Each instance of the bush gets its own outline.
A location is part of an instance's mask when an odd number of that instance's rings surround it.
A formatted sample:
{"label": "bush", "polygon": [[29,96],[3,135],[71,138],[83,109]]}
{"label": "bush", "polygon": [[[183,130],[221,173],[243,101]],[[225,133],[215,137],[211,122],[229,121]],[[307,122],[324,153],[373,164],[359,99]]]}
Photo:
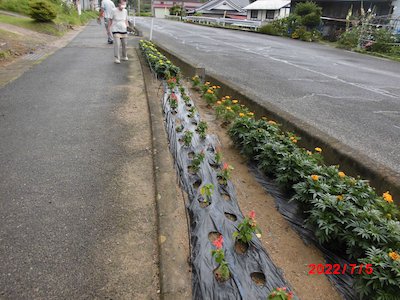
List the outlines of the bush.
{"label": "bush", "polygon": [[34,0],[28,3],[31,9],[30,16],[34,19],[41,22],[49,22],[53,20],[57,17],[57,11],[55,6],[50,2],[46,0]]}
{"label": "bush", "polygon": [[349,50],[356,48],[358,44],[359,40],[359,35],[360,33],[358,29],[352,29],[350,30],[345,32],[341,34],[338,40],[338,47],[341,48]]}
{"label": "bush", "polygon": [[317,5],[313,2],[301,2],[296,5],[294,10],[294,14],[300,17],[300,21],[302,25],[306,26],[308,28],[313,28],[317,27],[320,23],[320,19],[322,15],[322,8]]}
{"label": "bush", "polygon": [[383,53],[387,53],[391,51],[392,46],[391,45],[394,41],[393,34],[390,32],[384,29],[377,29],[373,34],[374,43],[370,46],[370,50],[373,52]]}
{"label": "bush", "polygon": [[266,34],[278,36],[282,34],[281,33],[280,31],[273,22],[269,24],[267,24],[259,28],[259,32]]}

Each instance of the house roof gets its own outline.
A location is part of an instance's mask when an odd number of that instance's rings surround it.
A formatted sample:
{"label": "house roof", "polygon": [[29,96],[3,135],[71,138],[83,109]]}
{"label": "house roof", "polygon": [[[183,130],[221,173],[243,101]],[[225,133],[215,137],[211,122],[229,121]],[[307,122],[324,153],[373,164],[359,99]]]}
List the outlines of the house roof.
{"label": "house roof", "polygon": [[291,1],[289,0],[258,0],[243,8],[246,10],[278,10],[286,6],[290,5]]}
{"label": "house roof", "polygon": [[249,4],[251,0],[210,0],[208,2],[196,9],[196,11],[205,12],[213,10],[221,10],[232,11],[232,10],[240,12],[246,12],[243,8]]}

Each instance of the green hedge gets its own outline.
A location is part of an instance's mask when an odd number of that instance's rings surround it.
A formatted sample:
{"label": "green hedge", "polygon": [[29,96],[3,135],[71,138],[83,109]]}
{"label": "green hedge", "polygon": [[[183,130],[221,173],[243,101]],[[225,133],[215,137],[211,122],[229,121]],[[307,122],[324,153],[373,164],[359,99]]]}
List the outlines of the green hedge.
{"label": "green hedge", "polygon": [[53,20],[57,17],[57,10],[55,6],[50,2],[46,0],[32,0],[29,4],[31,10],[30,12],[30,16],[34,19],[41,22],[49,22]]}

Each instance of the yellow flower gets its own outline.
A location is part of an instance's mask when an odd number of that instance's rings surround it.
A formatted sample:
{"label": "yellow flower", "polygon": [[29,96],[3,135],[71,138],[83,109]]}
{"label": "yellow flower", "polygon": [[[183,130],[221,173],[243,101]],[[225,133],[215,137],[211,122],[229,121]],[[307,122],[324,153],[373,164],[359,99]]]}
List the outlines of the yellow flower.
{"label": "yellow flower", "polygon": [[172,62],[168,60],[165,62],[169,64]]}
{"label": "yellow flower", "polygon": [[341,201],[342,199],[343,201],[343,195],[337,195],[337,200]]}
{"label": "yellow flower", "polygon": [[247,115],[252,116],[254,116],[254,113],[252,112],[248,112]]}
{"label": "yellow flower", "polygon": [[231,110],[233,109],[229,106],[227,106],[226,108],[227,110]]}
{"label": "yellow flower", "polygon": [[390,257],[394,260],[398,260],[400,259],[400,255],[395,251],[391,252],[388,253],[389,257]]}
{"label": "yellow flower", "polygon": [[311,177],[313,181],[317,181],[319,178],[319,176],[317,175],[311,175]]}
{"label": "yellow flower", "polygon": [[209,90],[208,88],[207,93],[211,94],[215,93],[210,89]]}
{"label": "yellow flower", "polygon": [[221,102],[225,103],[223,102],[225,102],[227,101],[223,98],[222,97]]}
{"label": "yellow flower", "polygon": [[211,83],[209,82],[205,82],[205,85],[209,85]]}
{"label": "yellow flower", "polygon": [[267,121],[268,120],[266,116],[262,116],[261,119]]}
{"label": "yellow flower", "polygon": [[270,120],[269,122],[268,120],[268,124],[273,125],[274,125],[278,124],[274,121]]}
{"label": "yellow flower", "polygon": [[221,105],[223,103],[221,101],[217,101],[216,103],[217,105]]}
{"label": "yellow flower", "polygon": [[246,115],[243,113],[239,113],[239,117],[244,117]]}
{"label": "yellow flower", "polygon": [[232,97],[228,96],[225,96],[226,99],[230,99]]}
{"label": "yellow flower", "polygon": [[307,153],[308,155],[312,155],[312,152],[308,150],[307,149]]}
{"label": "yellow flower", "polygon": [[234,104],[237,104],[238,102],[238,100],[232,100],[233,105]]}
{"label": "yellow flower", "polygon": [[344,178],[346,176],[344,172],[338,172],[338,176],[341,178]]}
{"label": "yellow flower", "polygon": [[318,147],[317,148],[316,146],[315,151],[321,153],[322,151],[322,149]]}
{"label": "yellow flower", "polygon": [[384,200],[388,202],[389,203],[393,203],[393,199],[391,194],[390,194],[388,190],[387,192],[383,193],[383,196]]}
{"label": "yellow flower", "polygon": [[293,144],[294,143],[297,143],[297,139],[292,139]]}
{"label": "yellow flower", "polygon": [[218,86],[216,87],[219,89],[222,87]]}
{"label": "yellow flower", "polygon": [[214,89],[218,88],[214,85],[214,86],[211,87]]}

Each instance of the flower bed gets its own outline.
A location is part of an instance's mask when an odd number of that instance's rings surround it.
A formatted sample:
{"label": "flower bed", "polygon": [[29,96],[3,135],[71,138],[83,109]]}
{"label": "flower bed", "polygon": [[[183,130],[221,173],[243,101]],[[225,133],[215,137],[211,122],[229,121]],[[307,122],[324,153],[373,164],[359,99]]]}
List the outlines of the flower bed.
{"label": "flower bed", "polygon": [[[230,179],[232,166],[222,162],[221,153],[217,148],[218,142],[217,137],[207,134],[207,123],[201,120],[193,102],[184,87],[180,85],[179,72],[175,73],[176,67],[167,62],[150,42],[141,41],[140,46],[150,66],[161,78],[166,79],[164,83],[164,92],[162,101],[171,152],[174,158],[181,185],[188,195],[192,250],[193,280],[193,299],[265,299],[275,288],[287,285],[281,274],[262,247],[261,243],[255,235],[258,231],[255,221],[255,216],[253,212],[247,217],[243,216],[238,206],[234,187]],[[235,249],[235,240],[241,238],[247,246],[243,253],[237,253]],[[156,69],[159,60],[165,61],[168,67]],[[206,89],[217,92],[218,86]],[[210,105],[215,99],[210,96]],[[212,95],[216,93],[207,93]]]}
{"label": "flower bed", "polygon": [[[293,194],[292,201],[298,202],[307,216],[306,225],[313,230],[319,242],[337,253],[345,255],[350,261],[375,267],[372,274],[357,274],[355,288],[359,295],[371,299],[398,299],[400,292],[400,233],[399,210],[388,191],[379,197],[367,181],[348,176],[336,166],[325,166],[322,155],[322,149],[317,147],[312,152],[296,145],[301,138],[290,132],[283,132],[275,121],[264,118],[256,120],[251,112],[237,100],[232,100],[228,95],[219,99],[214,99],[212,104],[218,117],[223,120],[223,126],[229,126],[229,134],[242,153],[257,163],[259,168],[267,175],[273,177],[280,186]],[[194,88],[203,92],[202,96],[210,105],[210,98],[207,94],[211,83],[207,82],[202,85],[197,77],[192,78]],[[212,88],[213,94],[218,94],[218,89]]]}

